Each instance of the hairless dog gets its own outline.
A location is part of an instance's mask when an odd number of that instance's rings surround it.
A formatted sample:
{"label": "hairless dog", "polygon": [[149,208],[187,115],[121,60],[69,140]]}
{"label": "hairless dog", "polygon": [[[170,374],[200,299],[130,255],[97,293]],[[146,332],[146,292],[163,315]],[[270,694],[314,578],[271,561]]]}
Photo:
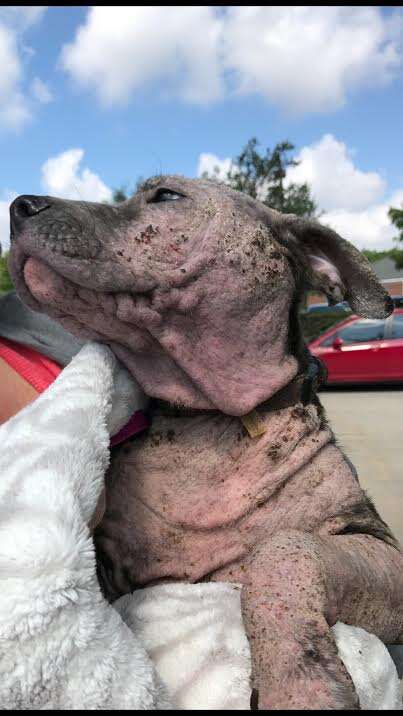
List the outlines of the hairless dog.
{"label": "hairless dog", "polygon": [[110,600],[137,587],[172,580],[241,582],[243,618],[252,653],[253,709],[359,709],[358,697],[338,654],[330,627],[339,621],[365,628],[388,643],[401,641],[403,634],[403,557],[401,548],[360,486],[354,469],[337,445],[316,393],[312,364],[298,325],[298,309],[305,290],[311,287],[325,291],[332,303],[347,298],[356,314],[368,317],[386,317],[393,305],[363,255],[347,241],[316,221],[279,213],[217,182],[162,175],[145,182],[132,199],[116,206],[32,196],[17,197],[11,208],[12,242],[11,270],[19,295],[33,310],[45,312],[79,337],[107,343],[152,398],[153,426],[149,433],[116,449],[106,481],[106,513],[95,535],[101,585]]}

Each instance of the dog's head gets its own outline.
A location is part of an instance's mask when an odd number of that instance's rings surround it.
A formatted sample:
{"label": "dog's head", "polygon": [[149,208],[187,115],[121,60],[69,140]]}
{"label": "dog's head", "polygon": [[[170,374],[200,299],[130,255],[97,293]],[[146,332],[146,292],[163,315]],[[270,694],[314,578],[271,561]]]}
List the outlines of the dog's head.
{"label": "dog's head", "polygon": [[299,370],[295,336],[290,334],[290,317],[307,287],[323,290],[334,303],[346,298],[359,315],[383,318],[392,311],[391,301],[362,254],[334,232],[316,222],[276,212],[245,195],[209,180],[190,180],[175,176],[163,176],[146,181],[133,197],[119,206],[32,196],[18,197],[11,206],[11,272],[20,297],[34,310],[46,312],[79,337],[107,341],[149,395],[191,407],[216,408],[233,415],[243,415],[285,385]]}

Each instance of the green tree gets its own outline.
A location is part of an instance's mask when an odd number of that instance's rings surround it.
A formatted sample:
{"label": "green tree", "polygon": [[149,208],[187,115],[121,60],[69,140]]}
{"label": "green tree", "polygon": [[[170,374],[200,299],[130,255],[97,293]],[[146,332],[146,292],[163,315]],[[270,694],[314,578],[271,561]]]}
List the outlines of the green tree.
{"label": "green tree", "polygon": [[389,250],[381,250],[381,251],[373,249],[362,249],[362,252],[370,262],[370,263],[374,263],[386,257],[391,257],[391,252],[393,252],[393,249]]}
{"label": "green tree", "polygon": [[128,194],[126,185],[121,187],[113,190],[112,199],[112,203],[120,203],[126,201],[128,198]]}
{"label": "green tree", "polygon": [[[317,207],[307,183],[289,183],[285,181],[287,169],[298,165],[297,161],[289,155],[295,149],[294,145],[287,141],[277,143],[272,151],[268,147],[264,153],[260,153],[258,149],[259,141],[255,138],[251,138],[239,155],[232,161],[232,165],[225,178],[224,182],[233,188],[261,201],[268,206],[284,213],[294,213],[302,216],[311,217],[315,216]],[[218,169],[215,170],[212,176],[204,172],[204,178],[212,178],[218,180]]]}
{"label": "green tree", "polygon": [[134,189],[129,189],[127,185],[123,185],[118,188],[114,189],[112,195],[112,203],[120,203],[125,201],[131,197],[140,187],[144,180],[143,177],[139,177],[136,182]]}
{"label": "green tree", "polygon": [[13,285],[10,274],[8,268],[8,252],[0,256],[0,293],[4,293],[13,289]]}
{"label": "green tree", "polygon": [[[395,237],[395,241],[399,243],[403,243],[403,204],[401,208],[389,207],[388,215],[392,223],[398,231],[398,236]],[[403,268],[403,249],[398,247],[393,250],[396,268]]]}

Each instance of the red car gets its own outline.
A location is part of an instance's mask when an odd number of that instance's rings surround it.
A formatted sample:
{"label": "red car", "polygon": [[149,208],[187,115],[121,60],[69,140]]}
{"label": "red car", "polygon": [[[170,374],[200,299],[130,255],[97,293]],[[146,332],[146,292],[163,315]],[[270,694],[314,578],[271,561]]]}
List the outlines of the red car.
{"label": "red car", "polygon": [[324,362],[328,370],[328,384],[351,383],[396,382],[403,382],[403,309],[395,309],[392,315],[385,319],[363,319],[353,315],[329,329],[309,344],[309,351]]}

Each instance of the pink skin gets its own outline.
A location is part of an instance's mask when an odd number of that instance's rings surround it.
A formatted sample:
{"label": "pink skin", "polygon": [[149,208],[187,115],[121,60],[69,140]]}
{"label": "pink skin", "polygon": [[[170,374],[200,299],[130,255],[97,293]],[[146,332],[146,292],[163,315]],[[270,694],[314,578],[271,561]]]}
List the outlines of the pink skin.
{"label": "pink skin", "polygon": [[[323,286],[332,297],[345,294],[366,315],[386,315],[389,309],[383,292],[361,255],[339,237],[317,225],[286,217],[216,183],[163,176],[119,208],[54,200],[50,209],[30,218],[18,233],[13,250],[12,269],[20,294],[33,309],[46,311],[75,334],[108,342],[151,396],[201,412],[188,416],[181,408],[175,415],[165,401],[155,406],[152,431],[115,450],[106,485],[106,514],[95,535],[103,586],[111,599],[142,585],[173,579],[241,582],[245,625],[252,649],[253,686],[258,692],[259,708],[359,708],[351,681],[339,659],[330,628],[338,619],[364,627],[390,643],[403,634],[403,556],[390,533],[362,491],[351,467],[335,444],[318,399],[304,407],[299,403],[275,411],[262,404],[294,378],[306,360],[292,312],[305,285]],[[256,407],[267,429],[260,438],[249,438],[238,417]],[[74,218],[75,240],[46,238],[57,217]],[[169,203],[153,203],[158,186],[182,193],[186,197]]]}
{"label": "pink skin", "polygon": [[[20,234],[12,265],[21,272],[26,255],[41,259],[41,265],[31,258],[25,265],[25,280],[32,293],[25,298],[35,308],[42,304],[69,329],[74,326],[61,317],[67,313],[104,337],[119,340],[117,352],[149,395],[198,408],[217,408],[229,414],[244,414],[287,383],[298,371],[297,361],[285,351],[287,324],[284,320],[292,299],[294,281],[284,248],[278,245],[265,224],[240,212],[231,191],[218,192],[210,182],[187,182],[186,186],[187,198],[180,203],[146,204],[150,191],[133,200],[127,219],[107,216],[106,221],[118,224],[113,233],[101,223],[96,238],[100,246],[96,258],[79,260],[61,255],[62,241],[47,247],[41,237],[53,229],[54,219],[47,230],[47,211],[36,216],[41,225],[35,237],[28,229]],[[80,288],[65,284],[63,276],[83,287],[102,291],[114,289],[113,294],[101,295],[97,316],[92,316],[94,301]],[[185,182],[178,179],[170,185],[181,191]],[[86,229],[89,220],[81,208],[80,220]],[[60,202],[52,212],[63,212],[63,206],[74,202]],[[81,239],[77,239],[74,254],[80,250]],[[22,277],[17,276],[17,283],[23,290]],[[200,356],[196,363],[193,358],[195,352]]]}

